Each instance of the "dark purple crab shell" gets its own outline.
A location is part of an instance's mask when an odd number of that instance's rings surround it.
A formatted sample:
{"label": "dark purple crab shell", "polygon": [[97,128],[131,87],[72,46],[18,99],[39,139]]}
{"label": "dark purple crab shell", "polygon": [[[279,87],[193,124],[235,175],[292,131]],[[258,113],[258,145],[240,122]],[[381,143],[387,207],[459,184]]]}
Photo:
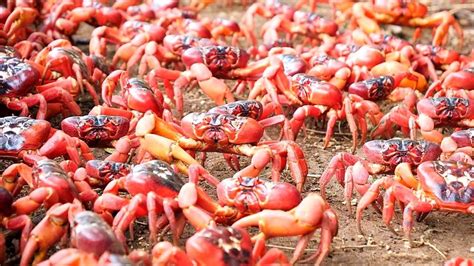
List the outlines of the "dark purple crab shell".
{"label": "dark purple crab shell", "polygon": [[401,163],[408,163],[413,166],[416,166],[425,161],[436,160],[442,152],[440,146],[434,143],[422,140],[416,141],[416,140],[397,138],[386,140],[373,140],[364,144],[363,148],[363,152],[369,162],[390,166],[394,167]]}
{"label": "dark purple crab shell", "polygon": [[145,192],[143,191],[150,191],[159,192],[158,194],[163,197],[173,197],[177,195],[184,183],[178,174],[172,169],[170,165],[165,162],[158,160],[153,160],[135,166],[132,168],[132,172],[127,176],[126,183],[130,182],[131,186],[127,186],[127,190],[133,195]]}
{"label": "dark purple crab shell", "polygon": [[417,175],[422,187],[425,192],[436,195],[438,205],[442,209],[450,209],[454,210],[459,209],[466,209],[470,207],[474,207],[474,165],[465,162],[445,161],[430,161],[420,165],[417,170]]}
{"label": "dark purple crab shell", "polygon": [[458,147],[474,147],[474,128],[469,128],[471,129],[462,130],[454,132],[451,136],[452,139],[457,143]]}
{"label": "dark purple crab shell", "polygon": [[77,214],[74,218],[72,231],[72,245],[80,250],[90,253],[92,253],[99,257],[105,252],[109,252],[115,254],[119,254],[123,255],[126,252],[123,245],[116,237],[112,229],[100,216],[93,212],[89,211],[84,211]]}
{"label": "dark purple crab shell", "polygon": [[283,63],[284,71],[285,75],[292,76],[299,73],[305,73],[307,69],[307,65],[305,61],[299,57],[295,55],[287,54],[283,54],[278,56]]}
{"label": "dark purple crab shell", "polygon": [[22,96],[28,93],[34,86],[38,81],[40,77],[40,74],[38,70],[27,62],[25,62],[18,58],[5,56],[6,57],[0,57],[0,95],[10,97],[15,97]]}
{"label": "dark purple crab shell", "polygon": [[261,102],[254,100],[242,100],[236,101],[231,103],[215,107],[209,110],[208,113],[212,113],[232,115],[236,116],[249,117],[258,120],[261,116],[263,112],[263,106]]}
{"label": "dark purple crab shell", "polygon": [[348,89],[349,93],[356,94],[367,100],[382,100],[386,98],[394,88],[395,81],[393,77],[389,76],[381,76],[379,77],[373,78],[351,84]]}

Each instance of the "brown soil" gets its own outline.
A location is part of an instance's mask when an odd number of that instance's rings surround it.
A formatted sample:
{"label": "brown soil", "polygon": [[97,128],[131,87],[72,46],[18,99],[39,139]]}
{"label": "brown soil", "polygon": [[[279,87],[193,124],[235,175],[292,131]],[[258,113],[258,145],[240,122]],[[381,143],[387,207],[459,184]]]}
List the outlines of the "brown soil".
{"label": "brown soil", "polygon": [[[323,263],[330,265],[365,264],[379,265],[396,264],[408,264],[439,265],[448,258],[459,256],[474,258],[474,216],[456,213],[438,212],[432,213],[423,221],[415,224],[413,236],[416,241],[425,243],[419,247],[413,248],[405,248],[403,237],[394,235],[384,225],[380,214],[375,212],[372,208],[366,210],[363,220],[363,227],[366,233],[366,239],[357,233],[354,216],[354,205],[353,213],[349,213],[344,202],[343,191],[340,185],[333,181],[328,188],[328,201],[333,209],[337,212],[339,221],[339,231],[333,242],[329,256]],[[306,137],[302,133],[296,141],[303,147],[309,167],[309,175],[305,186],[304,193],[319,191],[318,179],[332,157],[338,152],[350,151],[350,139],[345,133],[339,134],[332,139],[330,148],[322,150],[323,129],[314,130],[314,123],[306,123],[309,129]],[[148,226],[145,219],[139,219],[135,224],[134,239],[129,241],[129,246],[134,249],[139,248],[148,250],[151,246],[148,240]],[[213,105],[208,98],[198,90],[192,90],[185,98],[185,111],[204,111]],[[232,172],[219,154],[210,154],[205,167],[215,176],[221,179],[231,177]],[[244,9],[239,6],[235,6],[230,9],[224,9],[218,5],[210,8],[204,12],[203,16],[240,18]],[[269,247],[274,246],[282,248],[290,257],[298,239],[294,238],[274,238],[267,242]],[[465,28],[466,44],[463,51],[473,50],[474,32],[471,25]],[[17,245],[18,235],[13,240],[7,242],[10,264],[14,265],[19,262],[12,245]],[[319,240],[319,233],[316,233],[311,242],[306,252],[305,257],[313,254]],[[185,243],[186,239],[193,234],[194,230],[188,225],[181,239],[181,246]],[[401,225],[401,214],[399,209],[393,223],[399,232]],[[0,160],[0,170],[2,171],[13,161],[5,160]],[[44,211],[38,211],[33,216],[35,221],[39,221],[44,215]],[[85,99],[81,104],[85,114],[91,106]],[[94,149],[97,157],[102,158],[106,156],[104,150]],[[285,170],[283,177],[285,181],[292,182],[289,172]],[[348,132],[348,128],[344,124],[340,127],[342,132]],[[169,233],[163,236],[166,241],[171,239]],[[242,158],[242,165],[248,164],[248,159]],[[208,192],[215,197],[215,192],[208,187]],[[262,176],[269,177],[268,168]],[[58,244],[50,253],[61,248]],[[52,123],[58,126],[60,120],[58,119]],[[320,12],[327,13],[327,9],[321,8]],[[460,19],[466,18],[463,14]],[[360,149],[356,152],[360,154]],[[358,195],[353,196],[357,199]]]}

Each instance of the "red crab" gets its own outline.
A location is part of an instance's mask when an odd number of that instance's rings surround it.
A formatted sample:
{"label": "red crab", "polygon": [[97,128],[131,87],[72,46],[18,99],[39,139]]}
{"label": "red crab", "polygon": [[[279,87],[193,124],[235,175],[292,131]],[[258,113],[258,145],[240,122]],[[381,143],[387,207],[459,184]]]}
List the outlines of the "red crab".
{"label": "red crab", "polygon": [[230,224],[248,215],[267,209],[287,211],[297,206],[301,200],[301,196],[295,186],[282,182],[272,182],[256,177],[243,177],[239,176],[222,180],[217,186],[217,195],[220,203],[215,202],[203,189],[198,186],[197,174],[193,174],[189,183],[185,184],[181,189],[178,198],[179,205],[187,219],[197,230],[204,228],[215,221],[224,224]]}
{"label": "red crab", "polygon": [[1,35],[2,44],[14,45],[14,44],[27,38],[31,30],[27,27],[34,23],[39,16],[38,10],[32,7],[26,7],[18,6],[14,8],[10,8],[8,12],[12,11],[4,21],[2,19],[2,28],[0,29]]}
{"label": "red crab", "polygon": [[[348,88],[348,93],[355,94],[367,100],[376,101],[386,99],[393,101],[397,101],[403,98],[403,103],[409,106],[413,106],[418,100],[418,96],[415,90],[417,87],[424,86],[425,82],[417,79],[418,77],[409,72],[405,72],[397,75],[383,75],[353,83]],[[408,86],[407,79],[415,82],[414,86]],[[419,86],[418,82],[424,83]]]}
{"label": "red crab", "polygon": [[[69,92],[61,87],[66,83],[60,81],[41,86],[37,86],[41,77],[38,68],[34,65],[14,57],[0,57],[0,72],[2,75],[0,82],[2,88],[0,91],[0,102],[6,106],[9,110],[21,111],[20,115],[25,116],[29,114],[29,108],[38,105],[39,108],[37,114],[37,119],[45,119],[49,112],[52,113],[62,111],[63,105],[71,114],[79,115],[81,111],[79,107]],[[54,108],[48,108],[48,103],[58,103],[60,106],[59,111]],[[34,86],[37,92],[30,95]]]}
{"label": "red crab", "polygon": [[18,51],[16,55],[11,55],[11,56],[20,58],[25,59],[30,59],[35,58],[38,52],[40,51],[50,43],[53,42],[52,38],[41,32],[34,32],[29,35],[27,39],[19,42],[15,43],[14,48]]}
{"label": "red crab", "polygon": [[321,80],[326,81],[332,84],[341,90],[345,87],[347,82],[351,75],[351,71],[350,67],[346,64],[334,58],[330,57],[326,55],[318,55],[310,58],[310,68],[307,74],[315,77]]}
{"label": "red crab", "polygon": [[[32,229],[30,234],[29,234],[27,243],[21,257],[20,265],[24,266],[32,264],[36,264],[44,259],[49,248],[58,242],[67,233],[68,227],[74,214],[84,209],[79,201],[74,201],[73,203],[57,204],[53,205],[46,213],[45,217]],[[31,262],[32,258],[34,262]]]}
{"label": "red crab", "polygon": [[[94,205],[94,211],[98,213],[108,221],[112,221],[111,211],[119,211],[113,219],[113,228],[115,233],[120,240],[125,243],[124,231],[128,229],[130,224],[139,216],[149,216],[150,241],[156,241],[157,231],[169,222],[172,229],[175,243],[179,236],[181,222],[175,218],[174,212],[178,207],[174,199],[178,194],[184,183],[171,167],[166,162],[155,160],[140,164],[134,166],[129,174],[119,179],[112,180],[104,190],[104,193],[96,201]],[[125,189],[133,198],[127,199],[118,195],[119,189]],[[216,183],[216,179],[211,182]]]}
{"label": "red crab", "polygon": [[226,46],[205,46],[201,47],[193,47],[182,52],[182,61],[188,70],[184,72],[174,72],[167,71],[163,73],[156,72],[157,77],[166,80],[175,80],[174,85],[172,90],[168,89],[168,91],[174,91],[174,95],[169,95],[170,98],[174,98],[177,110],[182,114],[182,106],[183,102],[182,95],[182,91],[192,80],[196,79],[200,87],[217,105],[221,105],[227,102],[233,102],[234,98],[230,90],[224,82],[219,78],[232,79],[251,79],[253,75],[258,75],[259,66],[252,67],[247,66],[249,57],[246,51],[236,47]]}
{"label": "red crab", "polygon": [[379,187],[385,187],[383,218],[384,222],[391,231],[395,232],[390,223],[394,213],[394,207],[396,202],[402,203],[403,209],[403,229],[411,247],[413,244],[411,236],[411,231],[413,227],[413,212],[426,214],[432,211],[447,211],[474,214],[474,165],[462,162],[448,161],[430,161],[422,163],[418,166],[416,180],[411,172],[409,166],[403,165],[398,166],[408,169],[407,171],[401,171],[397,181],[389,178],[382,179],[372,185],[370,189],[370,193],[366,193],[357,206],[357,216],[358,228],[361,233],[361,228],[360,224],[364,209],[379,196]]}
{"label": "red crab", "polygon": [[90,145],[92,144],[99,145],[105,145],[111,141],[116,140],[128,134],[130,122],[127,118],[119,116],[96,115],[98,116],[90,115],[84,116],[74,116],[64,119],[61,123],[61,129],[67,134],[73,137],[76,137],[84,141]]}
{"label": "red crab", "polygon": [[128,257],[124,255],[114,254],[107,252],[103,253],[98,259],[94,254],[83,251],[79,249],[71,248],[66,248],[60,250],[49,257],[49,259],[41,262],[36,265],[41,266],[67,265],[88,266],[106,266],[129,265],[135,265]]}
{"label": "red crab", "polygon": [[142,147],[153,156],[169,162],[177,162],[182,171],[187,172],[186,166],[197,162],[184,150],[220,152],[248,156],[252,156],[252,163],[237,174],[244,176],[257,176],[264,168],[268,162],[273,161],[273,181],[279,181],[280,172],[284,169],[287,159],[293,177],[300,191],[303,187],[307,173],[307,166],[301,149],[294,141],[274,141],[260,142],[264,132],[264,126],[253,118],[214,113],[192,113],[183,118],[181,125],[184,135],[179,132],[172,126],[153,114],[146,114],[137,124],[136,135],[143,138]]}
{"label": "red crab", "polygon": [[[86,263],[78,265],[112,265],[112,263],[126,262],[124,255],[126,250],[120,241],[118,241],[109,225],[96,214],[89,211],[84,211],[82,205],[77,201],[60,205],[58,204],[47,211],[45,218],[32,230],[25,249],[22,254],[20,265],[29,265],[30,261],[34,258],[33,264],[35,265],[44,258],[49,248],[56,244],[67,235],[70,228],[70,245],[75,249],[66,249],[57,255],[51,256],[48,261],[43,262],[37,265],[47,265],[68,264],[81,262]],[[102,264],[94,264],[99,259]]]}
{"label": "red crab", "polygon": [[[221,105],[210,109],[207,114],[217,114],[216,119],[220,115],[228,115],[250,119],[249,124],[254,124],[252,120],[255,120],[264,128],[277,124],[282,125],[282,136],[286,139],[292,138],[290,130],[288,128],[288,120],[282,115],[273,115],[275,106],[272,104],[268,104],[264,107],[260,102],[253,100],[242,100],[223,105]],[[239,161],[235,156],[228,154],[224,154],[224,157],[231,168],[235,170],[240,170]],[[203,153],[202,162],[204,165],[205,161],[205,153]],[[177,128],[185,135],[186,135],[183,128]],[[194,138],[201,133],[198,133],[190,137]],[[214,117],[211,115],[207,118]],[[190,121],[186,121],[185,124],[189,122]],[[182,121],[185,121],[184,117]]]}
{"label": "red crab", "polygon": [[49,259],[38,264],[42,266],[61,265],[79,265],[83,266],[106,265],[113,265],[113,263],[119,263],[132,264],[124,255],[126,251],[120,242],[116,238],[110,226],[95,213],[88,211],[81,211],[74,215],[71,225],[71,238],[70,243],[73,248],[63,249],[52,255]]}
{"label": "red crab", "polygon": [[443,138],[440,146],[443,151],[443,159],[448,159],[454,154],[460,152],[464,153],[473,159],[474,155],[474,128],[464,130],[456,131],[448,137]]}
{"label": "red crab", "polygon": [[[94,86],[96,83],[100,84],[105,77],[106,74],[97,66],[91,57],[87,56],[78,48],[73,46],[67,42],[62,43],[60,41],[51,43],[37,54],[34,62],[44,67],[42,75],[42,80],[55,80],[61,77],[65,78],[72,77],[78,83],[81,93],[85,88],[92,98],[96,106],[99,104],[97,93]],[[79,93],[70,92],[75,96]]]}
{"label": "red crab", "polygon": [[107,56],[107,44],[112,43],[117,46],[116,51],[112,59],[112,65],[119,68],[125,68],[130,59],[136,52],[139,47],[151,41],[161,42],[165,35],[165,29],[161,27],[161,26],[139,21],[127,21],[118,29],[104,26],[96,28],[92,31],[89,46],[89,54],[105,57]]}
{"label": "red crab", "polygon": [[417,141],[406,139],[395,138],[388,140],[375,140],[364,143],[362,150],[366,158],[364,159],[348,153],[339,153],[332,158],[328,166],[323,173],[319,181],[322,197],[326,199],[326,186],[334,175],[337,181],[344,187],[344,194],[349,213],[351,210],[351,202],[352,194],[354,189],[361,195],[365,194],[369,188],[369,175],[375,175],[383,173],[390,173],[394,171],[396,166],[403,162],[409,163],[413,168],[425,161],[436,160],[441,154],[441,150],[439,145],[425,141]]}
{"label": "red crab", "polygon": [[57,35],[59,33],[69,36],[73,35],[78,30],[79,26],[82,22],[86,22],[95,26],[120,26],[125,19],[123,13],[113,8],[104,6],[100,3],[96,3],[92,6],[80,1],[67,0],[69,1],[59,1],[47,17],[43,26],[42,31],[52,35]]}
{"label": "red crab", "polygon": [[[121,70],[116,70],[109,75],[104,81],[102,85],[102,98],[106,105],[110,107],[114,105],[114,104],[119,106],[123,109],[130,110],[135,110],[141,113],[144,113],[149,110],[161,117],[163,115],[164,103],[164,98],[158,88],[151,88],[144,80],[137,78],[129,78],[128,72]],[[119,95],[113,95],[116,88],[119,83],[121,88]]]}
{"label": "red crab", "polygon": [[131,170],[131,165],[123,163],[111,161],[99,160],[89,160],[86,164],[84,168],[80,168],[75,171],[74,175],[74,179],[79,180],[84,180],[92,186],[97,187],[104,187],[113,180],[119,179],[129,174]]}
{"label": "red crab", "polygon": [[[458,35],[461,47],[463,42],[463,32],[459,24],[456,20],[453,15],[448,12],[438,12],[426,17],[428,10],[427,6],[416,1],[412,1],[407,3],[401,0],[375,0],[377,1],[355,3],[352,8],[352,12],[353,16],[352,20],[353,24],[361,27],[364,32],[369,33],[377,33],[381,31],[379,23],[403,25],[421,28],[430,27],[434,29],[433,45],[442,45],[447,41],[448,27],[453,26]],[[420,33],[418,29],[414,37],[417,37]]]}
{"label": "red crab", "polygon": [[255,19],[258,15],[268,19],[270,19],[277,15],[284,15],[286,18],[292,20],[295,9],[292,5],[288,5],[284,4],[277,0],[267,0],[263,2],[265,3],[257,2],[251,5],[246,11],[244,15],[240,26],[243,32],[247,38],[251,42],[253,47],[257,47],[257,38],[255,34]]}
{"label": "red crab", "polygon": [[[154,77],[154,72],[159,71],[155,68],[159,68],[163,64],[175,63],[174,64],[181,68],[181,57],[183,52],[191,47],[211,45],[218,45],[215,41],[205,38],[201,38],[190,35],[174,35],[170,34],[165,36],[163,39],[163,45],[158,44],[156,41],[152,41],[145,43],[138,47],[127,63],[127,70],[130,71],[133,67],[138,66],[138,74],[143,75],[147,72],[147,68],[153,71],[147,76]],[[114,57],[119,56],[118,52]],[[125,44],[123,47],[127,46],[129,44]],[[122,50],[122,47],[118,48]]]}
{"label": "red crab", "polygon": [[441,133],[435,130],[435,126],[444,125],[462,127],[473,127],[474,107],[474,99],[469,99],[450,97],[440,97],[438,98],[425,98],[418,101],[416,105],[419,115],[415,115],[410,111],[412,107],[403,105],[396,106],[387,114],[381,119],[379,124],[372,133],[372,137],[383,135],[388,136],[393,135],[392,125],[395,124],[401,127],[403,132],[410,135],[413,140],[416,136],[416,129],[420,128],[423,139],[434,142],[440,143],[443,137]]}
{"label": "red crab", "polygon": [[[71,202],[75,199],[79,199],[83,202],[93,202],[98,196],[85,181],[72,179],[69,174],[76,169],[70,166],[69,162],[65,161],[61,164],[49,159],[45,159],[37,162],[33,168],[21,163],[10,165],[4,172],[2,176],[2,182],[10,184],[6,188],[10,190],[13,195],[17,195],[21,190],[25,182],[32,190],[28,195],[18,199],[12,205],[15,209],[17,214],[29,214],[43,205],[48,208],[57,203]],[[13,185],[13,189],[10,189],[10,185]]]}
{"label": "red crab", "polygon": [[[324,142],[324,147],[328,146],[331,137],[337,120],[347,119],[353,138],[353,144],[352,149],[354,152],[357,145],[358,133],[357,124],[362,132],[362,139],[365,139],[367,128],[365,117],[368,114],[372,123],[377,124],[380,118],[381,113],[378,107],[375,103],[363,99],[355,95],[350,95],[347,97],[343,97],[343,93],[333,85],[304,74],[297,74],[290,78],[283,73],[281,65],[274,65],[274,68],[267,68],[262,79],[257,82],[249,95],[250,99],[254,98],[266,91],[269,95],[264,97],[263,102],[269,101],[294,105],[299,107],[294,113],[290,122],[294,137],[296,138],[299,131],[303,125],[305,119],[310,116],[317,118],[324,116],[328,117],[328,122],[326,134]],[[283,97],[277,95],[281,93]]]}
{"label": "red crab", "polygon": [[416,62],[422,65],[426,65],[426,71],[430,73],[430,77],[437,77],[432,80],[437,80],[438,78],[436,74],[435,69],[447,70],[453,67],[452,64],[458,64],[462,59],[461,55],[457,51],[450,49],[445,48],[438,46],[419,44],[418,43],[415,47],[418,54]]}
{"label": "red crab", "polygon": [[49,158],[53,158],[66,155],[77,164],[81,165],[81,157],[87,160],[95,159],[86,143],[76,138],[69,136],[62,131],[53,129],[50,123],[44,120],[36,120],[31,118],[11,116],[0,118],[0,156],[4,157],[21,158],[31,165],[37,159],[35,155],[44,156]]}
{"label": "red crab", "polygon": [[291,20],[284,15],[279,15],[275,16],[269,21],[265,23],[262,27],[263,43],[271,43],[279,39],[278,35],[279,31],[293,35],[298,34],[305,36],[306,40],[319,39],[323,36],[335,36],[338,30],[338,25],[333,21],[325,18],[314,13],[299,11],[295,11]]}
{"label": "red crab", "polygon": [[264,210],[258,213],[247,216],[235,222],[231,227],[244,228],[258,226],[260,233],[253,238],[256,240],[255,248],[261,248],[265,246],[264,240],[274,237],[295,236],[301,236],[290,263],[294,263],[299,259],[306,248],[310,240],[317,229],[321,227],[321,238],[317,252],[307,260],[316,259],[315,265],[320,265],[329,252],[330,247],[333,237],[337,235],[338,227],[338,221],[336,213],[332,210],[327,202],[316,193],[309,193],[301,202],[298,206],[286,212],[278,210]]}
{"label": "red crab", "polygon": [[275,248],[271,249],[265,253],[252,247],[252,242],[250,237],[246,230],[238,228],[215,226],[209,226],[197,232],[186,241],[186,252],[174,246],[168,242],[161,242],[155,245],[152,251],[152,259],[153,265],[165,265],[170,263],[185,266],[189,266],[197,264],[202,265],[267,265],[272,264],[285,265],[289,265],[288,261],[283,252]]}
{"label": "red crab", "polygon": [[449,70],[444,73],[440,80],[432,83],[429,88],[425,95],[426,97],[430,97],[449,96],[449,94],[456,95],[461,95],[465,98],[469,98],[474,99],[474,66],[468,66],[458,71],[451,71]]}

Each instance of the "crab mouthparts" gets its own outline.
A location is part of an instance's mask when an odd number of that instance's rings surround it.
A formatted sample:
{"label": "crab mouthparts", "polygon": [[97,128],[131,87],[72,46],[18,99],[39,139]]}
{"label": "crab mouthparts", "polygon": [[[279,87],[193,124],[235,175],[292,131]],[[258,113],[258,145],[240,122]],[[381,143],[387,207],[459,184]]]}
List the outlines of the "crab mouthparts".
{"label": "crab mouthparts", "polygon": [[450,183],[445,191],[445,196],[447,200],[455,202],[469,203],[471,200],[471,196],[472,196],[469,190],[464,189],[464,185],[460,182],[456,181]]}
{"label": "crab mouthparts", "polygon": [[207,132],[205,136],[205,138],[206,142],[210,142],[216,144],[223,141],[224,139],[223,135],[224,136],[225,135],[220,129],[216,128],[210,128]]}

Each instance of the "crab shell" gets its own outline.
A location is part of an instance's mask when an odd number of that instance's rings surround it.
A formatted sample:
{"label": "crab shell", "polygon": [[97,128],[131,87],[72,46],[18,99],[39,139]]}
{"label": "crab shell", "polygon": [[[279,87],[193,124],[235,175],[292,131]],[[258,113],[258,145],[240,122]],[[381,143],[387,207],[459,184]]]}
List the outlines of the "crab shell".
{"label": "crab shell", "polygon": [[458,147],[474,147],[474,128],[470,128],[470,129],[463,130],[454,132],[450,137],[455,141]]}
{"label": "crab shell", "polygon": [[49,70],[60,73],[64,77],[75,77],[76,75],[73,65],[75,64],[79,66],[83,78],[89,80],[91,76],[90,68],[92,67],[92,60],[85,62],[82,52],[73,48],[68,48],[56,47],[49,52],[47,56],[47,62],[55,60],[55,64]]}
{"label": "crab shell", "polygon": [[363,145],[363,152],[369,162],[384,165],[390,166],[394,168],[399,164],[405,162],[413,166],[419,165],[421,163],[427,161],[435,160],[440,156],[442,151],[439,145],[422,140],[417,141],[408,139],[395,138],[388,140],[374,140],[367,142]]}
{"label": "crab shell", "polygon": [[122,244],[116,237],[111,228],[100,216],[93,212],[89,211],[84,211],[79,213],[74,217],[73,226],[71,233],[71,245],[79,249],[80,250],[95,254],[96,257],[100,257],[103,253],[108,252],[115,254],[125,254],[125,250]]}
{"label": "crab shell", "polygon": [[155,192],[162,197],[176,197],[184,183],[168,164],[162,161],[157,160],[153,160],[148,162],[136,165],[132,168],[132,172],[125,178],[125,186],[127,190],[131,195],[146,194],[151,191]]}
{"label": "crab shell", "polygon": [[346,63],[351,66],[357,65],[360,66],[365,66],[369,69],[370,69],[379,64],[385,61],[385,58],[382,52],[375,48],[368,46],[363,46],[358,49],[358,50],[354,52],[349,54]]}
{"label": "crab shell", "polygon": [[30,64],[25,62],[18,58],[5,56],[7,57],[0,57],[0,95],[3,96],[12,97],[21,96],[27,94],[31,89],[38,81],[40,77],[40,74],[38,70]]}
{"label": "crab shell", "polygon": [[74,184],[71,179],[58,163],[52,160],[48,159],[44,159],[37,162],[32,171],[33,177],[33,184],[35,188],[40,187],[49,187],[53,188],[58,195],[60,200],[63,202],[71,202],[79,196],[78,192]]}
{"label": "crab shell", "polygon": [[437,65],[441,65],[450,64],[456,61],[458,61],[460,56],[459,53],[454,50],[450,49],[446,49],[442,47],[430,45],[422,44],[417,44],[415,47],[416,49],[421,55],[429,57],[433,62],[433,63]]}
{"label": "crab shell", "polygon": [[469,67],[471,68],[465,68],[459,71],[451,73],[446,77],[443,83],[443,86],[449,89],[455,89],[474,90],[474,67]]}
{"label": "crab shell", "polygon": [[204,46],[202,47],[193,47],[183,52],[182,57],[182,61],[187,68],[196,63],[204,63],[214,75],[216,78],[227,78],[227,72],[233,69],[245,67],[250,59],[249,55],[246,51],[236,47],[226,46]]}
{"label": "crab shell", "polygon": [[309,35],[317,35],[321,33],[327,34],[331,36],[335,36],[338,30],[338,25],[333,21],[320,16],[314,13],[310,13],[301,11],[295,11],[293,18],[294,22],[300,24],[304,24],[306,27]]}
{"label": "crab shell", "polygon": [[99,183],[107,183],[114,179],[118,179],[129,174],[131,170],[131,166],[127,164],[118,162],[107,161],[97,160],[89,160],[86,164],[85,168],[88,176],[94,179],[98,180]]}
{"label": "crab shell", "polygon": [[329,81],[334,75],[338,71],[343,68],[348,68],[347,64],[338,60],[333,58],[326,55],[319,55],[317,56],[313,56],[310,61],[310,66],[312,67],[309,73],[317,78],[322,80]]}
{"label": "crab shell", "polygon": [[183,118],[181,122],[181,126],[186,136],[196,140],[199,140],[211,145],[218,145],[225,146],[229,144],[253,144],[258,142],[262,138],[264,131],[264,127],[258,123],[255,119],[230,115],[211,113],[190,113]]}
{"label": "crab shell", "polygon": [[123,36],[128,38],[132,38],[136,36],[141,33],[146,33],[150,36],[152,41],[161,42],[166,35],[166,30],[162,27],[158,25],[151,24],[146,22],[134,20],[126,20],[120,27],[120,32]]}
{"label": "crab shell", "polygon": [[432,118],[438,120],[442,120],[438,122],[446,123],[455,122],[464,119],[472,119],[474,116],[474,100],[461,98],[449,97],[441,97],[437,98],[425,98],[418,101],[417,106],[418,113],[422,113]]}
{"label": "crab shell", "polygon": [[217,106],[209,110],[208,113],[224,114],[243,117],[247,117],[252,118],[256,120],[259,120],[263,112],[263,107],[262,103],[256,100],[240,100],[223,105]]}
{"label": "crab shell", "polygon": [[186,252],[191,259],[199,265],[211,265],[215,266],[226,265],[252,265],[252,243],[249,234],[244,229],[238,228],[217,226],[203,229],[195,234],[186,241]]}
{"label": "crab shell", "polygon": [[212,34],[211,32],[202,22],[195,19],[184,19],[184,23],[183,24],[187,31],[188,32],[201,38],[212,38]]}
{"label": "crab shell", "polygon": [[19,58],[21,57],[17,50],[13,47],[10,46],[0,45],[0,57],[12,57]]}
{"label": "crab shell", "polygon": [[385,53],[387,53],[395,51],[399,51],[404,47],[408,46],[412,46],[410,42],[392,35],[377,33],[373,33],[369,36],[373,43],[382,47],[383,48]]}
{"label": "crab shell", "polygon": [[394,78],[390,76],[381,76],[375,78],[369,79],[351,84],[348,89],[349,93],[358,95],[367,100],[381,100],[386,98],[394,88],[395,84]]}
{"label": "crab shell", "polygon": [[126,105],[130,108],[138,111],[144,113],[150,110],[157,114],[158,116],[162,115],[164,107],[163,106],[163,100],[162,95],[155,94],[148,84],[143,80],[139,78],[131,78],[127,80],[126,85],[122,89],[122,93],[126,96],[123,98],[127,99]]}
{"label": "crab shell", "polygon": [[342,105],[342,100],[343,96],[341,90],[337,89],[335,86],[327,82],[321,81],[314,77],[303,74],[297,74],[292,77],[292,84],[293,90],[297,92],[298,97],[304,104],[321,105],[326,106],[331,108],[340,109]]}
{"label": "crab shell", "polygon": [[297,206],[301,201],[301,196],[294,185],[284,182],[279,182],[277,183],[251,177],[243,177],[239,178],[230,178],[222,180],[217,187],[217,195],[219,200],[219,204],[226,206],[236,207],[238,211],[244,215],[256,213],[264,209],[282,210],[285,211],[289,210]]}
{"label": "crab shell", "polygon": [[51,124],[47,121],[43,120],[39,120],[23,117],[11,116],[0,118],[0,156],[11,156],[16,157],[21,151],[28,150],[35,150],[41,147],[48,138],[51,130]]}
{"label": "crab shell", "polygon": [[210,39],[203,38],[199,38],[191,35],[166,35],[163,40],[163,45],[172,53],[177,56],[181,56],[184,51],[193,47],[202,46],[207,46],[218,45]]}
{"label": "crab shell", "polygon": [[289,54],[281,54],[283,55],[278,55],[278,58],[282,61],[285,75],[290,76],[292,76],[298,73],[305,73],[307,69],[307,65],[305,61],[299,57],[295,55]]}
{"label": "crab shell", "polygon": [[419,165],[417,171],[417,176],[421,184],[423,191],[434,199],[439,209],[467,212],[469,208],[474,208],[474,165],[462,162],[446,161],[432,161],[430,162],[425,162]]}
{"label": "crab shell", "polygon": [[107,142],[118,139],[124,136],[128,133],[130,121],[126,118],[119,116],[97,115],[85,115],[83,116],[74,116],[64,119],[61,123],[62,130],[67,134],[73,137],[77,137],[87,142]]}

